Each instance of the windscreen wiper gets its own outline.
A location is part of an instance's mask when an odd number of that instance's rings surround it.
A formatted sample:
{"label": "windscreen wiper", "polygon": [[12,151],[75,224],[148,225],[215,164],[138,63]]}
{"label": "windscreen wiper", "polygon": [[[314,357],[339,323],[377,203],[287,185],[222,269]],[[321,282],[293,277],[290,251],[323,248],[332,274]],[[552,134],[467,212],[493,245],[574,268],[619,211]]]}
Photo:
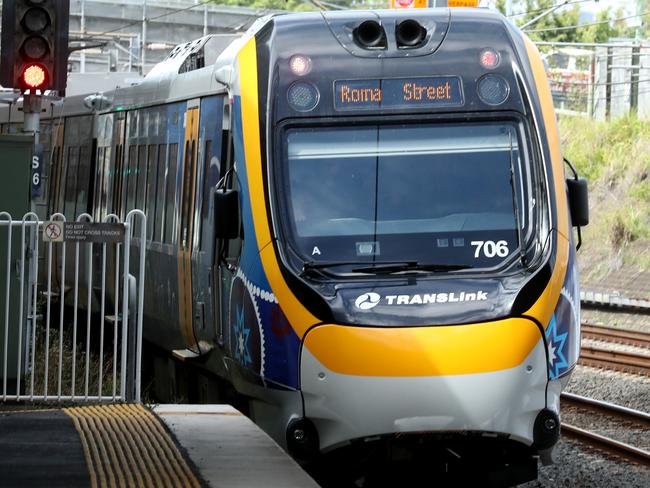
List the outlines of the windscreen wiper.
{"label": "windscreen wiper", "polygon": [[371,266],[356,268],[351,271],[361,273],[388,274],[406,271],[428,271],[433,272],[454,271],[472,268],[470,265],[456,264],[432,263],[420,263],[416,261],[412,261],[408,262],[387,264],[376,264]]}
{"label": "windscreen wiper", "polygon": [[401,261],[382,261],[378,262],[366,261],[308,261],[303,264],[303,271],[314,269],[320,269],[339,266],[349,265],[366,265],[395,266],[418,264],[414,261],[403,262]]}
{"label": "windscreen wiper", "polygon": [[314,269],[321,269],[331,267],[341,266],[348,265],[356,265],[365,264],[364,262],[358,261],[309,261],[303,263],[303,271]]}

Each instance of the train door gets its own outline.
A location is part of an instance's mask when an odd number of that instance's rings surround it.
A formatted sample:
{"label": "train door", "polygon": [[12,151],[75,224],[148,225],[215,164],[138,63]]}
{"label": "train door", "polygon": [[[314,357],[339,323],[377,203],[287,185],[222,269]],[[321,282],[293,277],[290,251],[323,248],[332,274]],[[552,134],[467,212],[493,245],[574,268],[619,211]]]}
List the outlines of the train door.
{"label": "train door", "polygon": [[215,309],[214,262],[215,253],[214,222],[214,190],[220,180],[221,160],[222,120],[224,96],[219,95],[201,98],[199,133],[199,140],[193,233],[192,274],[194,317],[194,330],[198,341],[214,344],[215,332],[213,325],[216,321]]}
{"label": "train door", "polygon": [[178,237],[178,280],[179,292],[178,296],[179,312],[179,322],[187,347],[195,353],[200,353],[193,329],[193,305],[191,260],[192,244],[194,236],[193,228],[196,186],[197,155],[199,128],[199,106],[200,100],[196,99],[188,102],[185,118],[185,129],[183,161],[181,176],[180,209],[180,221]]}
{"label": "train door", "polygon": [[[218,344],[231,354],[233,347],[229,326],[231,313],[230,306],[232,291],[232,285],[238,269],[243,242],[241,238],[229,240],[221,240],[215,243],[215,270],[214,275],[216,282],[214,286],[217,297],[217,307],[216,334]],[[235,168],[235,157],[234,144],[229,105],[224,105],[223,125],[221,149],[221,183],[224,188],[239,190],[237,178],[234,172]]]}

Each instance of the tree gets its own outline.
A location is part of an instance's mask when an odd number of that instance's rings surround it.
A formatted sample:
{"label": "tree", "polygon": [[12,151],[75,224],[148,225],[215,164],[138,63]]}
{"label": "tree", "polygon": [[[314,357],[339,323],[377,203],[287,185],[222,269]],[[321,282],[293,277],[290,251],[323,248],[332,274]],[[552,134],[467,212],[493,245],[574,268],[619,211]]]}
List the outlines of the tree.
{"label": "tree", "polygon": [[220,5],[237,6],[260,9],[279,10],[304,11],[313,11],[318,9],[314,4],[307,0],[216,0],[212,2]]}
{"label": "tree", "polygon": [[[548,14],[543,16],[525,28],[526,32],[531,39],[535,41],[564,42],[581,42],[579,29],[556,29],[579,24],[579,5],[573,5],[560,8]],[[517,10],[520,12],[525,12],[525,14],[518,17],[516,23],[521,26],[523,26],[538,17],[557,4],[556,0],[525,0],[521,3],[523,7]]]}
{"label": "tree", "polygon": [[612,22],[611,19],[623,17],[624,12],[622,7],[613,12],[609,7],[599,12],[594,22],[601,22],[610,21],[608,22],[589,26],[582,29],[582,42],[601,43],[607,43],[611,38],[622,37],[633,37],[634,33],[630,31],[631,29],[624,24],[625,21]]}
{"label": "tree", "polygon": [[507,15],[507,8],[508,0],[496,0],[494,6],[494,8],[504,15]]}
{"label": "tree", "polygon": [[300,11],[313,11],[320,10],[322,5],[323,8],[328,8],[332,6],[339,6],[343,8],[358,9],[385,8],[388,6],[388,0],[323,0],[324,4],[319,0],[214,0],[214,3],[224,5],[239,6],[262,9]]}
{"label": "tree", "polygon": [[[552,12],[540,18],[524,29],[531,39],[535,41],[562,42],[580,42],[603,43],[608,42],[611,37],[629,37],[632,33],[624,21],[613,21],[625,15],[623,7],[616,10],[609,8],[600,11],[592,22],[607,22],[578,28],[562,29],[565,27],[576,26],[580,24],[580,7],[577,3],[561,7]],[[515,24],[522,26],[544,13],[549,9],[558,4],[558,0],[525,0],[515,3],[512,11],[525,14],[516,17]],[[498,5],[501,0],[496,0]]]}

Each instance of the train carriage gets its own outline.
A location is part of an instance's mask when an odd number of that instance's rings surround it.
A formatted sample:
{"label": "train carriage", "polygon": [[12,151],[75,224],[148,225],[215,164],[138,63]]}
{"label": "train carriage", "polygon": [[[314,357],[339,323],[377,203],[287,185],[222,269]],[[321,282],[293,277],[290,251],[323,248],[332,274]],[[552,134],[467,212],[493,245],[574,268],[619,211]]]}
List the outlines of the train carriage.
{"label": "train carriage", "polygon": [[[133,245],[147,245],[145,339],[190,365],[206,391],[221,381],[233,386],[254,419],[297,458],[311,463],[330,457],[348,460],[350,480],[365,470],[404,481],[404,470],[389,471],[406,459],[419,462],[423,471],[473,477],[493,484],[522,482],[536,477],[538,456],[546,461],[559,436],[559,396],[578,358],[580,311],[573,227],[587,224],[585,181],[566,175],[551,98],[541,58],[531,41],[499,14],[481,9],[429,9],[417,11],[354,11],[280,15],[264,18],[228,47],[215,35],[178,47],[137,86],[88,97],[86,114],[61,113],[65,135],[55,138],[49,208],[73,215],[84,208],[97,220],[138,207],[148,213],[146,239]],[[164,385],[178,368],[156,363],[156,392],[163,396],[176,394]],[[92,156],[81,157],[82,147],[92,147]]]}

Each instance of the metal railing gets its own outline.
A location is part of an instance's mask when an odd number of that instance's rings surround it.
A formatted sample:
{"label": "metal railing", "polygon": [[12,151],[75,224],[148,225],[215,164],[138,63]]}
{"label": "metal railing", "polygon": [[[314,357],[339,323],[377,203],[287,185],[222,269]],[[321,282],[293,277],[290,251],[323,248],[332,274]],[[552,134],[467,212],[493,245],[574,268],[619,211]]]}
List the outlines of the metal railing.
{"label": "metal railing", "polygon": [[643,119],[650,118],[650,42],[646,40],[625,42],[613,42],[604,44],[551,42],[536,42],[546,63],[547,73],[557,113],[586,116],[601,120],[634,114]]}
{"label": "metal railing", "polygon": [[[7,275],[0,278],[0,301],[4,306],[4,315],[0,316],[2,348],[1,355],[2,401],[140,401],[141,391],[140,381],[146,239],[146,216],[141,210],[131,210],[124,221],[112,213],[96,224],[89,214],[82,214],[72,223],[59,213],[52,215],[49,221],[39,221],[35,213],[28,213],[20,220],[15,220],[6,212],[0,212],[0,271]],[[135,219],[140,219],[139,240],[132,243]],[[76,235],[67,233],[76,223]],[[131,260],[132,249],[137,259]]]}

